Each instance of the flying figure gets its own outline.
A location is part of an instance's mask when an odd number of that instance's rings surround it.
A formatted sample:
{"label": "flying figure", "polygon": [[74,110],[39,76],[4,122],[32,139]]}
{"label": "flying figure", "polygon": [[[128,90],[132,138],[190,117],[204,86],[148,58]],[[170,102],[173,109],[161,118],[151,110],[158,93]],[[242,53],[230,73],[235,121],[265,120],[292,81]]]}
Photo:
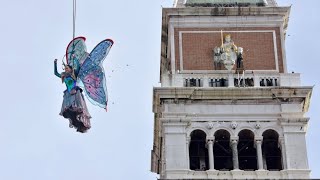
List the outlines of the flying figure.
{"label": "flying figure", "polygon": [[84,133],[91,128],[90,122],[91,116],[88,111],[84,97],[82,93],[84,89],[86,95],[90,102],[107,110],[107,101],[108,103],[106,81],[104,70],[102,65],[103,61],[112,47],[113,42],[110,38],[102,41],[93,49],[91,53],[87,52],[85,43],[86,37],[75,37],[69,44],[66,50],[66,65],[63,61],[64,71],[60,74],[57,69],[57,59],[54,60],[54,73],[57,77],[61,78],[62,82],[66,84],[66,89],[64,92],[63,100],[60,115],[69,120],[69,127],[74,128],[79,132]]}

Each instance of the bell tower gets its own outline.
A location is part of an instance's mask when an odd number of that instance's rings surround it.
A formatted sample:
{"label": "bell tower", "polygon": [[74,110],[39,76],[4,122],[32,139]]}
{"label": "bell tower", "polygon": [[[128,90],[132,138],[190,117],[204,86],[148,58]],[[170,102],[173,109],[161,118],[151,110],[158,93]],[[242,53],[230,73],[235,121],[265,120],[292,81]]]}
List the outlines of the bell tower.
{"label": "bell tower", "polygon": [[309,119],[305,114],[308,110],[313,86],[300,86],[300,73],[288,73],[285,46],[285,39],[290,11],[290,7],[284,7],[278,6],[275,0],[176,0],[173,8],[163,8],[162,15],[161,59],[160,75],[161,87],[155,87],[153,92],[154,132],[153,149],[151,155],[151,168],[152,172],[159,174],[161,179],[292,179],[309,179],[309,171],[305,136]]}

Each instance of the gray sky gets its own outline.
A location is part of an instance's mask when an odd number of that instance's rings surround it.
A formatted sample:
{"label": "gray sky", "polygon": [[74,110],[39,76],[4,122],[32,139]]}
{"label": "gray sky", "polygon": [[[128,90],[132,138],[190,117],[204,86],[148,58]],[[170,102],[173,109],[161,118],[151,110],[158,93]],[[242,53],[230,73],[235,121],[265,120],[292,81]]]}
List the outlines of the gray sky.
{"label": "gray sky", "polygon": [[[72,37],[72,0],[57,0],[53,1],[33,0],[26,1],[20,0],[1,0],[0,12],[1,38],[0,52],[1,69],[0,74],[1,80],[0,97],[1,101],[0,136],[0,179],[47,180],[85,180],[89,179],[100,180],[111,179],[115,180],[126,179],[156,179],[156,175],[150,172],[150,153],[153,141],[152,87],[159,85],[160,41],[161,19],[161,6],[168,7],[172,5],[172,0],[153,0],[119,1],[94,0],[88,1],[78,0],[77,24],[76,35],[81,35],[87,37],[87,47],[89,51],[98,43],[105,38],[112,38],[115,43],[104,63],[109,94],[109,112],[92,105],[87,101],[92,118],[92,129],[86,134],[80,134],[69,128],[67,121],[58,115],[61,107],[63,91],[65,87],[58,78],[53,75],[53,58],[61,59],[64,54],[66,46]],[[320,6],[320,0],[278,0],[279,5],[289,5],[293,3],[286,44],[288,70],[302,73],[302,85],[315,85],[308,117],[311,117],[307,136],[308,156],[313,178],[320,178],[320,145],[318,141],[320,134],[316,111],[319,106],[319,78],[314,77],[320,66],[318,55],[320,25],[318,10]]]}

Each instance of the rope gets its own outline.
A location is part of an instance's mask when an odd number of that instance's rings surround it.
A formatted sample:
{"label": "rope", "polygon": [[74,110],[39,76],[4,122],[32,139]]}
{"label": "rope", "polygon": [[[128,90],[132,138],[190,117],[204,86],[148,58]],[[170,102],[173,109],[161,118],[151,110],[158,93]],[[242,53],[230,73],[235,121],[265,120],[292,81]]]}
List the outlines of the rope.
{"label": "rope", "polygon": [[[73,0],[73,36],[72,41],[75,37],[75,33],[76,17],[76,7],[77,3],[76,5],[76,0]],[[72,65],[73,73],[74,75],[75,65],[75,59],[76,58],[72,57],[71,58],[73,62]],[[75,42],[73,40],[73,51],[75,47]]]}
{"label": "rope", "polygon": [[73,0],[73,38],[72,39],[76,38],[75,37],[75,31],[76,17],[76,0]]}

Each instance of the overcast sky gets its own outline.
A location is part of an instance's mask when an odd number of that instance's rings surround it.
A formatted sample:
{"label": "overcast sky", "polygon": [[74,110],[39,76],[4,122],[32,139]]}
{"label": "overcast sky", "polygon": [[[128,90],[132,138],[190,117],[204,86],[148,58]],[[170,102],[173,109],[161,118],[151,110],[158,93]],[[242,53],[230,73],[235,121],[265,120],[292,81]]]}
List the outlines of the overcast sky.
{"label": "overcast sky", "polygon": [[[72,36],[72,0],[57,0],[53,1],[33,0],[0,0],[0,37],[1,41],[0,48],[1,76],[0,95],[1,104],[0,131],[0,180],[18,179],[29,180],[103,180],[107,179],[118,180],[125,179],[148,180],[156,179],[156,175],[150,172],[150,150],[152,149],[153,135],[152,88],[159,85],[161,7],[171,7],[174,0],[137,0],[133,1],[87,0],[78,0],[76,35],[81,35],[87,37],[87,47],[90,51],[97,43],[106,38],[112,38],[115,43],[104,63],[109,94],[109,112],[92,105],[87,101],[92,118],[92,127],[87,134],[76,133],[74,129],[69,129],[67,120],[58,115],[61,107],[63,91],[65,87],[58,78],[53,75],[53,62],[54,58],[62,59],[65,49]],[[302,73],[302,85],[315,85],[310,108],[308,115],[310,118],[307,140],[309,162],[313,178],[320,178],[320,145],[319,140],[320,134],[319,127],[320,123],[317,111],[319,107],[319,79],[318,74],[320,65],[319,54],[319,39],[320,25],[319,14],[320,0],[278,0],[279,5],[292,5],[292,9],[289,24],[286,46],[288,70]]]}

